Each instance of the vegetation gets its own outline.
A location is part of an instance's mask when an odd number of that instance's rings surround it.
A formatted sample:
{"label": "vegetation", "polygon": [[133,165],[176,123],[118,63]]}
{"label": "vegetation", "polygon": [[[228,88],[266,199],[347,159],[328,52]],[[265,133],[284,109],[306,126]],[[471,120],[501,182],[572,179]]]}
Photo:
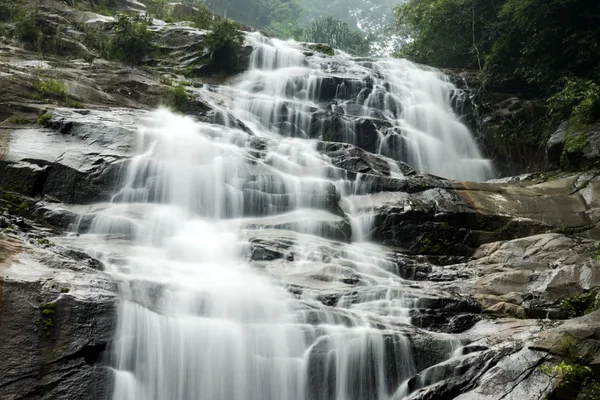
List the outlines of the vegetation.
{"label": "vegetation", "polygon": [[52,116],[50,113],[45,113],[41,115],[40,115],[37,120],[36,123],[44,127],[48,127],[50,124]]}
{"label": "vegetation", "polygon": [[50,99],[58,99],[62,100],[67,98],[67,94],[63,84],[57,80],[51,79],[46,80],[41,79],[34,83],[34,86],[37,91],[37,93],[34,97],[38,100],[46,101]]}
{"label": "vegetation", "polygon": [[594,162],[584,159],[582,151],[588,142],[586,131],[588,125],[600,120],[600,46],[597,39],[600,35],[600,27],[596,17],[600,12],[600,2],[587,0],[452,0],[409,0],[395,8],[397,31],[406,44],[397,55],[437,67],[477,69],[483,86],[478,92],[485,94],[486,85],[511,83],[510,93],[540,98],[546,107],[546,112],[487,124],[485,137],[488,147],[496,149],[494,154],[509,158],[506,153],[523,149],[524,154],[516,158],[527,159],[528,152],[544,148],[548,137],[562,121],[570,121],[560,165],[563,169],[578,170]]}
{"label": "vegetation", "polygon": [[117,20],[114,29],[115,34],[110,43],[109,53],[111,57],[131,65],[139,65],[150,52],[152,45],[151,41],[154,34],[147,29],[148,19],[140,14],[130,14],[123,12],[117,14]]}
{"label": "vegetation", "polygon": [[553,394],[553,398],[571,398],[595,400],[600,398],[600,376],[588,365],[595,355],[592,353],[579,355],[574,341],[569,338],[565,338],[560,343],[560,352],[563,358],[560,363],[554,366],[542,365],[540,368],[543,373],[552,378],[559,378],[559,383],[558,387]]}
{"label": "vegetation", "polygon": [[19,116],[13,116],[9,118],[8,117],[7,122],[15,124],[31,124],[35,122],[33,119]]}
{"label": "vegetation", "polygon": [[579,317],[590,313],[600,308],[600,288],[597,287],[585,293],[567,298],[560,303],[560,309],[570,318]]}
{"label": "vegetation", "polygon": [[55,313],[55,303],[51,302],[41,306],[41,313],[42,317],[35,322],[37,327],[42,327],[45,333],[46,337],[49,337],[51,333],[51,329],[55,327],[52,317]]}
{"label": "vegetation", "polygon": [[351,29],[348,23],[334,18],[329,16],[312,22],[304,31],[302,39],[307,42],[324,43],[355,55],[365,55],[369,53],[370,44],[369,39],[359,32]]}
{"label": "vegetation", "polygon": [[546,100],[548,114],[555,124],[559,123],[564,120],[569,120],[576,125],[586,124],[600,119],[600,85],[588,79],[569,77],[564,77],[559,79],[556,86],[560,89]]}
{"label": "vegetation", "polygon": [[239,51],[244,39],[244,35],[239,30],[239,25],[235,22],[227,19],[223,19],[216,23],[211,33],[206,36],[206,43],[211,52],[211,57],[213,61],[221,66],[223,71],[228,72],[235,72],[238,67],[238,59]]}
{"label": "vegetation", "polygon": [[[69,97],[63,84],[57,80],[53,79],[40,79],[33,84],[37,92],[33,97],[35,99],[40,101],[49,102],[52,100],[56,100],[64,103],[67,107],[74,108],[83,108],[83,105],[79,102]],[[43,126],[47,126],[47,125],[52,115],[46,114],[42,114],[36,122]]]}
{"label": "vegetation", "polygon": [[600,3],[590,0],[497,0],[491,3],[487,0],[411,0],[395,8],[396,17],[400,33],[410,38],[410,44],[403,49],[402,54],[417,61],[440,67],[479,68],[491,73],[502,73],[515,74],[532,84],[541,85],[550,85],[563,76],[585,77],[597,80],[600,69],[600,47],[597,42],[600,29],[594,16],[600,12]]}
{"label": "vegetation", "polygon": [[256,28],[271,30],[268,27],[272,24],[297,24],[297,20],[303,9],[296,0],[207,0],[206,3],[209,8],[221,16],[245,23]]}
{"label": "vegetation", "polygon": [[185,113],[189,99],[189,98],[185,89],[184,85],[179,85],[171,90],[171,103],[174,110],[181,113]]}

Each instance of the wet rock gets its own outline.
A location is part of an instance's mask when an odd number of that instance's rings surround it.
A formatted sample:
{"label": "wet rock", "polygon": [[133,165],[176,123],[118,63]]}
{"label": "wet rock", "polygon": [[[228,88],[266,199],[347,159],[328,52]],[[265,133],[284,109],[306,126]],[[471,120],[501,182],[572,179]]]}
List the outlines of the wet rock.
{"label": "wet rock", "polygon": [[484,312],[487,313],[498,316],[509,316],[517,318],[526,318],[526,313],[524,308],[520,306],[514,304],[503,302],[499,302],[492,306],[485,309]]}
{"label": "wet rock", "polygon": [[519,347],[513,344],[508,344],[501,347],[480,352],[476,352],[460,357],[454,358],[448,361],[440,363],[420,373],[409,380],[408,384],[408,388],[410,395],[406,398],[423,400],[428,399],[444,399],[457,398],[459,394],[467,388],[475,386],[482,373],[495,365],[502,359],[517,351]]}
{"label": "wet rock", "polygon": [[563,122],[551,136],[547,143],[547,156],[548,168],[549,170],[556,169],[560,168],[560,160],[564,147],[564,143],[567,130],[568,126],[568,122]]}
{"label": "wet rock", "polygon": [[[106,399],[110,396],[113,375],[107,368],[103,368],[103,355],[111,338],[114,327],[115,286],[95,271],[71,258],[54,254],[51,250],[29,250],[27,266],[15,260],[8,270],[6,265],[0,266],[2,273],[0,284],[2,299],[0,303],[0,335],[4,338],[0,343],[0,355],[3,361],[0,367],[0,382],[3,399],[41,398]],[[7,239],[0,237],[0,245],[7,255]]]}
{"label": "wet rock", "polygon": [[492,400],[509,399],[516,400],[534,398],[543,398],[550,394],[555,384],[552,378],[539,369],[546,359],[546,353],[524,349],[501,360],[494,366],[477,377],[477,381],[471,384],[468,390],[455,398],[461,400],[479,399]]}

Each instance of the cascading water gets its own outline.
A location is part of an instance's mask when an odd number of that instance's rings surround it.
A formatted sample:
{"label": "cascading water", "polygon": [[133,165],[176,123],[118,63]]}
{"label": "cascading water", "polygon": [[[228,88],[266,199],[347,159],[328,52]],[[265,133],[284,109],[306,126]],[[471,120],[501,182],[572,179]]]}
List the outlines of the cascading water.
{"label": "cascading water", "polygon": [[[484,180],[491,172],[490,164],[481,158],[467,129],[458,120],[450,108],[451,85],[437,71],[427,70],[401,60],[353,60],[341,53],[332,59],[308,53],[299,44],[267,40],[255,33],[247,36],[255,48],[249,69],[234,86],[199,90],[197,94],[212,105],[226,126],[202,123],[161,110],[147,114],[140,120],[138,156],[131,160],[121,187],[110,204],[100,206],[88,233],[81,238],[120,283],[122,298],[114,344],[115,400],[290,400],[299,399],[329,400],[400,399],[406,394],[406,380],[417,373],[406,332],[410,326],[409,310],[415,300],[402,289],[407,287],[387,249],[362,241],[369,230],[369,218],[356,219],[352,212],[355,202],[369,192],[358,180],[350,180],[318,151],[316,139],[345,141],[390,157],[391,174],[402,175],[393,158],[433,173],[453,178]],[[456,341],[448,340],[448,357],[456,348]],[[361,290],[348,291],[352,283],[360,282]],[[342,282],[323,278],[342,275]],[[326,302],[328,293],[338,293]]]}

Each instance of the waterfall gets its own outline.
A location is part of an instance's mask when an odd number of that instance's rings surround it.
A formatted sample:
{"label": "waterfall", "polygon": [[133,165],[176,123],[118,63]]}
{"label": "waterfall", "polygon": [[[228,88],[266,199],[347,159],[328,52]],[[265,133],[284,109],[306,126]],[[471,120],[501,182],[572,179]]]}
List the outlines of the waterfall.
{"label": "waterfall", "polygon": [[[481,157],[466,127],[449,105],[453,85],[438,72],[401,60],[353,59],[341,52],[330,58],[311,52],[299,44],[266,39],[258,34],[247,35],[254,48],[250,69],[229,86],[197,88],[196,95],[212,105],[221,125],[198,121],[161,109],[140,117],[138,148],[111,203],[100,205],[90,228],[81,238],[120,284],[119,320],[112,349],[115,374],[114,400],[330,400],[401,399],[406,393],[406,380],[417,372],[407,332],[410,328],[410,310],[415,299],[401,289],[406,286],[388,249],[365,241],[371,220],[357,220],[351,211],[358,200],[368,197],[368,188],[348,179],[318,148],[317,140],[344,141],[386,156],[392,175],[402,176],[396,161],[403,161],[418,169],[451,178],[481,180],[491,176],[491,165]],[[354,281],[362,281],[361,290],[350,290]],[[449,340],[448,357],[457,347]]]}

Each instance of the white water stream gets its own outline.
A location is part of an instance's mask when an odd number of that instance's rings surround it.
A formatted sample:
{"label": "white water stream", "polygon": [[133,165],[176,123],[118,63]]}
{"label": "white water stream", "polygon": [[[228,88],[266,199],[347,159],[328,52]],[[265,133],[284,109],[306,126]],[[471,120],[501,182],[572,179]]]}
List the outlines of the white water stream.
{"label": "white water stream", "polygon": [[[255,46],[251,68],[231,86],[199,90],[197,94],[216,108],[219,119],[232,121],[229,127],[203,123],[162,110],[146,114],[139,122],[139,154],[131,161],[118,194],[95,218],[86,237],[94,246],[89,250],[104,260],[108,270],[120,284],[122,296],[114,345],[115,400],[383,400],[403,397],[403,382],[416,372],[410,345],[401,328],[409,326],[411,301],[405,298],[397,265],[389,259],[387,249],[362,241],[370,220],[340,213],[337,201],[352,209],[353,195],[368,193],[351,182],[318,151],[316,139],[325,132],[332,111],[337,112],[334,133],[342,131],[345,142],[361,143],[356,125],[376,116],[378,123],[376,151],[429,172],[452,178],[483,180],[491,175],[491,165],[482,159],[466,127],[461,124],[449,105],[453,87],[442,75],[401,60],[353,60],[342,53],[333,58],[305,54],[299,44],[270,41],[252,33],[247,38]],[[254,256],[257,242],[284,249],[288,256],[271,260]],[[369,290],[351,293],[352,285],[324,278],[341,276],[360,281]],[[324,293],[337,293],[335,307],[322,304]],[[352,228],[352,243],[339,241]],[[236,128],[234,119],[242,122],[252,133]],[[391,159],[392,174],[401,174]],[[449,340],[448,355],[457,346]]]}

